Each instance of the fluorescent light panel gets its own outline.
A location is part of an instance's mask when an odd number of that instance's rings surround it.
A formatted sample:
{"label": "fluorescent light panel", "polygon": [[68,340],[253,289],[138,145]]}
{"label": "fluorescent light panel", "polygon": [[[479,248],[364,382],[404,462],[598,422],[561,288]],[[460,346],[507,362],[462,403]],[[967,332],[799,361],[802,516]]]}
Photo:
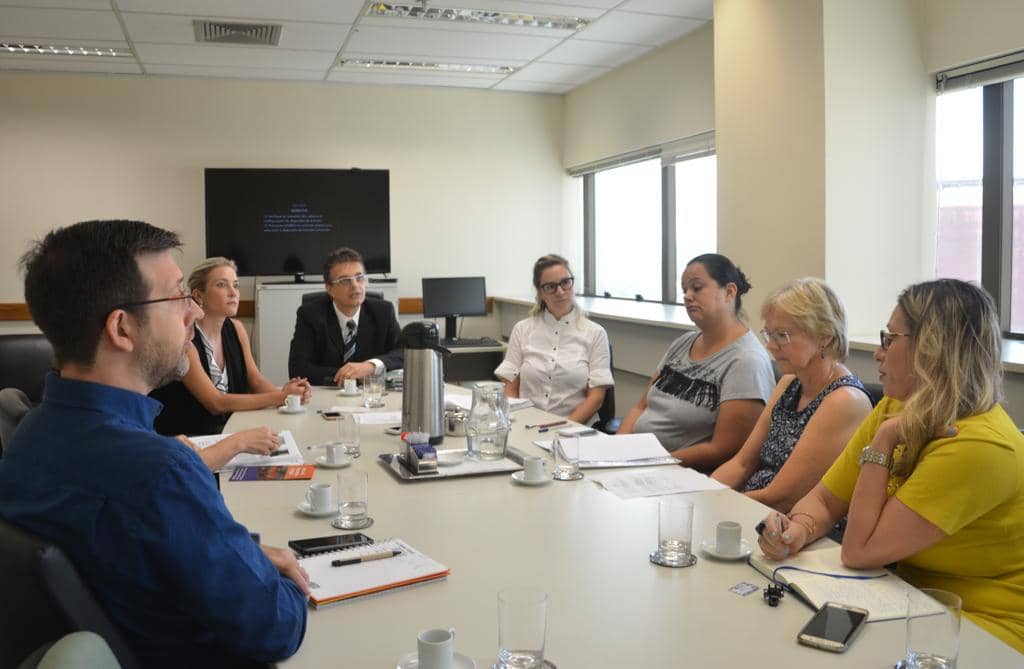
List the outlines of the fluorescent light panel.
{"label": "fluorescent light panel", "polygon": [[467,73],[508,75],[516,71],[517,67],[503,65],[464,64],[458,63],[439,63],[416,61],[397,60],[343,59],[337,65],[345,68],[392,69],[453,73]]}
{"label": "fluorescent light panel", "polygon": [[0,43],[0,54],[29,55],[42,55],[71,56],[80,57],[84,56],[95,57],[133,57],[132,52],[113,48],[102,47],[63,45],[45,45],[23,44]]}
{"label": "fluorescent light panel", "polygon": [[378,2],[370,4],[366,16],[377,17],[407,18],[456,22],[478,23],[516,27],[543,28],[559,30],[580,30],[588,25],[589,21],[585,18],[568,16],[557,16],[511,13],[489,10],[435,7],[428,6],[426,2],[420,5],[412,5]]}

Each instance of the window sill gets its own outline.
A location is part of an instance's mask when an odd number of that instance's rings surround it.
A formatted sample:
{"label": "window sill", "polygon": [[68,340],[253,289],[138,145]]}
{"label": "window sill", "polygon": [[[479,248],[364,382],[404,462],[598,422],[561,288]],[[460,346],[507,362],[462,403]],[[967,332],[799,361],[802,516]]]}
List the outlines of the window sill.
{"label": "window sill", "polygon": [[[1002,354],[1002,363],[1006,373],[1024,374],[1024,340],[1008,339],[1003,339]],[[878,335],[870,337],[866,336],[850,337],[850,349],[855,350],[873,353],[878,348]]]}

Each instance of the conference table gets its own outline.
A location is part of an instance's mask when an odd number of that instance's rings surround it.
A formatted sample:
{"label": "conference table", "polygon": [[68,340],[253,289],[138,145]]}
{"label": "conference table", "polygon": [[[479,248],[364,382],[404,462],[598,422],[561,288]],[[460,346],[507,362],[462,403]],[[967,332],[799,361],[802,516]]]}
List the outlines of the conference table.
{"label": "conference table", "polygon": [[[378,541],[396,536],[452,570],[446,579],[343,602],[333,607],[309,611],[306,636],[297,654],[280,665],[288,669],[395,667],[402,657],[416,649],[416,634],[431,627],[456,628],[455,650],[476,660],[478,669],[491,668],[498,650],[497,592],[510,586],[536,586],[550,595],[546,657],[558,669],[620,667],[737,666],[780,667],[890,667],[904,655],[905,621],[870,622],[843,655],[800,646],[795,637],[814,611],[792,594],[771,608],[761,596],[767,580],[743,561],[720,561],[699,553],[695,566],[676,570],[650,564],[648,556],[658,543],[657,498],[622,500],[585,477],[581,480],[530,487],[517,485],[505,474],[421,481],[400,481],[379,462],[378,454],[400,452],[402,442],[378,425],[361,425],[361,457],[351,466],[368,472],[368,507],[375,524],[363,531]],[[327,519],[307,517],[297,510],[310,481],[230,482],[222,475],[222,493],[234,517],[270,545],[285,546],[289,540],[337,534]],[[234,413],[225,432],[263,425],[292,432],[308,463],[323,452],[305,448],[332,440],[337,428],[316,412],[331,406],[358,406],[360,399],[340,397],[333,389],[317,388],[305,414],[285,415],[273,410]],[[727,519],[742,523],[744,540],[755,544],[754,525],[767,514],[767,508],[729,489],[686,494],[694,504],[693,546],[714,535],[716,523]],[[959,667],[1024,667],[1024,656],[963,618]],[[524,426],[552,420],[552,416],[532,407],[514,411],[509,443],[521,452],[545,454],[531,442],[540,436]],[[313,481],[334,482],[340,470],[317,468]],[[389,391],[383,411],[400,410],[402,393]],[[744,597],[729,588],[744,581],[758,588]],[[446,437],[440,448],[462,447],[465,438]],[[468,393],[467,389],[448,386],[448,393]]]}

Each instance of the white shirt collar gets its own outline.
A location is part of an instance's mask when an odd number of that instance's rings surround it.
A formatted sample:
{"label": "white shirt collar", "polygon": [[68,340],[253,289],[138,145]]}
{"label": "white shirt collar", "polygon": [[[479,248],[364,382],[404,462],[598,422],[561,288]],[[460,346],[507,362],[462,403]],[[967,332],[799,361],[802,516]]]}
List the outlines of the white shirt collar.
{"label": "white shirt collar", "polygon": [[359,321],[362,309],[362,304],[353,316],[348,316],[344,314],[332,300],[332,306],[338,319],[339,325],[344,336],[346,329],[346,324],[350,321],[354,321],[356,330],[358,330]]}
{"label": "white shirt collar", "polygon": [[576,307],[573,307],[573,309],[560,319],[556,319],[552,313],[546,309],[542,313],[542,317],[545,323],[549,325],[564,324],[570,324],[575,317]]}

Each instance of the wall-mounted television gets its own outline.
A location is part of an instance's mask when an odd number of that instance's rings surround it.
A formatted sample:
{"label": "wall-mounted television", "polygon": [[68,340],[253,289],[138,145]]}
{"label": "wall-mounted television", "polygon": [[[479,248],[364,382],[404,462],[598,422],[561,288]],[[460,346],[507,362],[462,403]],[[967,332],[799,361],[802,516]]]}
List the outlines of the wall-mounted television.
{"label": "wall-mounted television", "polygon": [[258,169],[206,168],[205,173],[206,234],[206,256],[225,256],[236,261],[240,275],[310,274],[312,280],[321,274],[323,261],[329,251],[342,245],[354,248],[364,255],[367,273],[386,273],[390,271],[389,170],[333,169]]}

